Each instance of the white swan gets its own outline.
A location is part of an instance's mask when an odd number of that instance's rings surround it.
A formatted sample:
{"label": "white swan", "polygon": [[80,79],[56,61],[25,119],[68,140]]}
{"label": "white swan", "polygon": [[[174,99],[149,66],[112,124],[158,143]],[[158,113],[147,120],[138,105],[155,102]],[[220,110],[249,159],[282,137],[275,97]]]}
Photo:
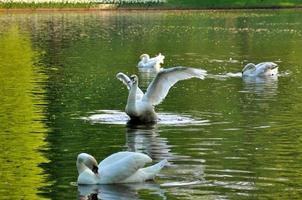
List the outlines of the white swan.
{"label": "white swan", "polygon": [[114,154],[113,154],[106,158],[98,164],[94,157],[86,153],[82,153],[78,155],[76,164],[79,175],[77,180],[78,184],[102,184],[125,183],[144,182],[144,181],[153,179],[158,172],[167,164],[167,160],[163,160],[157,164],[147,167],[143,168],[146,163],[152,162],[151,158],[145,154],[133,152],[119,152]]}
{"label": "white swan", "polygon": [[259,76],[273,76],[277,75],[278,71],[278,66],[276,63],[272,62],[263,62],[256,65],[252,63],[248,63],[243,69],[242,71],[242,75],[243,77],[246,76],[252,77]]}
{"label": "white swan", "polygon": [[138,68],[151,69],[155,70],[156,72],[160,71],[161,67],[160,63],[161,65],[162,63],[163,65],[165,56],[160,53],[155,57],[151,58],[150,57],[148,54],[142,54],[140,57],[141,60],[139,62],[137,66]]}
{"label": "white swan", "polygon": [[132,75],[130,79],[126,75],[120,76],[121,72],[117,74],[118,78],[124,83],[128,81],[124,81],[126,80],[131,80],[131,84],[126,84],[129,89],[129,93],[126,107],[125,111],[132,121],[136,121],[145,123],[154,122],[158,119],[153,107],[161,103],[168,93],[170,88],[176,83],[181,80],[189,79],[194,77],[202,79],[205,77],[207,71],[199,69],[182,67],[173,67],[175,68],[162,69],[154,78],[148,87],[146,93],[142,95],[142,91],[138,88],[138,78],[136,75]]}

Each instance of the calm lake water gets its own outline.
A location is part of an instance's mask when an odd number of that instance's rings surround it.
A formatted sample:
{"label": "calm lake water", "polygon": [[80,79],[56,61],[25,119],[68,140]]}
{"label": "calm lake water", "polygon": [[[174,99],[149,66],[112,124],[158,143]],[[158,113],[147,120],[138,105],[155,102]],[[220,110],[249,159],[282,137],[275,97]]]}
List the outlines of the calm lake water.
{"label": "calm lake water", "polygon": [[[80,12],[0,13],[0,199],[229,199],[302,199],[302,20],[302,10],[263,10],[259,11],[179,12]],[[127,119],[123,113],[128,93],[126,88],[114,76],[119,72],[139,75],[141,88],[145,89],[152,78],[151,74],[138,72],[136,65],[142,52],[154,55],[160,52],[166,55],[164,67],[183,66],[206,69],[210,76],[204,80],[194,79],[180,82],[173,87],[165,100],[156,109],[162,120],[154,127],[126,126]],[[169,166],[163,169],[155,181],[142,184],[111,185],[80,187],[76,186],[77,174],[75,163],[77,154],[81,152],[90,153],[100,160],[115,152],[124,150],[143,152],[151,156],[155,162],[165,158],[169,160]],[[238,73],[247,62],[273,61],[279,64],[280,76],[275,79],[261,80],[243,80],[239,77],[232,77],[229,73]]]}

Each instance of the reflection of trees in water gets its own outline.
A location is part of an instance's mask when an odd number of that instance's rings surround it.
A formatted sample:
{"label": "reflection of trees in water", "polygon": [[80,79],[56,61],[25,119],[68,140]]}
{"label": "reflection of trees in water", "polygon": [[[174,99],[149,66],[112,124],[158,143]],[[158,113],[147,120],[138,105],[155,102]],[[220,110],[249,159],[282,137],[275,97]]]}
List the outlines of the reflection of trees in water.
{"label": "reflection of trees in water", "polygon": [[243,129],[253,129],[253,126],[270,126],[269,122],[271,117],[275,112],[277,104],[278,104],[277,97],[280,91],[278,89],[278,77],[277,76],[273,77],[243,77],[242,84],[242,88],[239,88],[238,97],[239,103],[237,107],[238,113],[236,114],[237,120],[233,120],[238,124],[235,126],[246,127]]}
{"label": "reflection of trees in water", "polygon": [[167,199],[163,191],[158,184],[152,183],[138,183],[136,184],[119,184],[97,185],[79,185],[78,188],[78,199],[81,200],[89,200],[87,199],[93,200],[97,199],[108,200],[117,200],[121,199],[128,200],[132,200],[141,199],[140,195],[139,194],[140,190],[149,191],[149,195],[148,193],[150,200],[152,196],[157,199]]}
{"label": "reflection of trees in water", "polygon": [[159,161],[165,159],[170,159],[174,156],[173,155],[170,151],[170,147],[166,138],[161,138],[157,130],[152,128],[148,129],[132,128],[127,127],[126,138],[126,147],[127,145],[129,151],[137,152],[141,152],[146,154],[156,161]]}
{"label": "reflection of trees in water", "polygon": [[[7,110],[18,109],[10,115],[6,115],[9,119],[1,120],[2,130],[16,131],[17,137],[9,136],[5,133],[1,137],[10,137],[9,142],[2,140],[4,150],[11,149],[12,145],[17,153],[18,148],[29,149],[27,156],[34,156],[35,160],[40,159],[45,160],[36,151],[32,154],[32,149],[39,148],[44,144],[42,134],[36,134],[31,138],[32,134],[20,134],[31,132],[30,127],[37,126],[40,133],[46,132],[39,120],[31,120],[36,117],[40,119],[41,109],[32,110],[35,104],[46,104],[38,101],[23,90],[31,90],[30,75],[28,66],[24,66],[28,59],[36,57],[29,54],[31,45],[37,46],[45,51],[44,58],[45,64],[54,67],[60,66],[63,70],[50,73],[49,83],[47,87],[49,123],[53,132],[46,138],[51,150],[48,155],[51,163],[44,167],[51,176],[49,180],[54,181],[53,187],[45,190],[58,199],[63,194],[70,193],[70,188],[66,187],[67,182],[74,179],[77,175],[74,166],[74,157],[78,151],[87,150],[89,145],[93,154],[103,158],[107,152],[100,151],[100,143],[107,138],[100,135],[107,131],[101,126],[92,128],[70,119],[70,115],[78,111],[102,109],[110,107],[116,109],[122,108],[121,99],[117,98],[116,88],[120,83],[109,78],[114,76],[115,71],[122,69],[134,72],[142,46],[146,48],[147,53],[156,53],[160,47],[173,59],[167,59],[167,63],[184,64],[191,66],[202,66],[202,55],[207,56],[211,59],[229,56],[229,52],[236,56],[251,60],[266,58],[272,54],[276,58],[282,58],[291,70],[301,71],[296,63],[301,60],[300,50],[302,46],[299,38],[301,31],[300,14],[290,14],[255,17],[247,15],[239,21],[240,12],[228,14],[197,14],[183,15],[171,13],[165,14],[149,14],[142,13],[131,15],[116,13],[103,12],[95,14],[69,13],[17,15],[11,14],[4,20],[1,15],[1,33],[6,25],[16,22],[22,25],[22,29],[29,29],[32,36],[33,44],[29,42],[29,37],[18,34],[15,39],[10,38],[10,42],[1,43],[11,47],[17,51],[7,57],[2,56],[8,52],[6,46],[0,48],[1,54],[2,63],[13,63],[10,67],[5,68],[0,74],[17,80],[5,83],[11,85],[18,84],[19,90],[4,91],[1,95],[3,114]],[[246,111],[260,110],[247,106],[258,106],[249,104],[255,96],[259,97],[272,98],[276,93],[276,89],[284,95],[289,95],[300,86],[302,76],[293,75],[288,82],[289,88],[280,83],[281,91],[276,82],[270,85],[252,84],[244,84],[243,89],[250,93],[233,94],[232,85],[222,88],[217,82],[206,80],[197,85],[192,82],[184,83],[193,91],[199,87],[207,92],[197,92],[193,95],[184,95],[183,90],[174,89],[173,95],[174,99],[181,99],[176,109],[174,104],[170,104],[171,109],[188,110],[205,110],[211,113],[227,111],[233,112],[229,119],[238,122],[244,120],[248,127],[253,124],[252,120],[265,121],[265,112],[247,115]],[[145,152],[155,159],[171,156],[170,148],[165,138],[158,137],[158,130],[153,130],[153,134],[139,134],[135,133],[129,137],[129,149]],[[302,107],[300,95],[295,92],[295,96],[281,99],[281,105],[286,103],[285,121],[293,121],[293,127],[297,128],[300,112]],[[107,144],[114,146],[117,150],[124,141],[118,140],[108,134]],[[281,107],[276,106],[271,115],[281,122],[280,114]],[[256,28],[245,29],[254,26],[271,26],[267,32],[257,32]],[[17,163],[12,163],[8,160],[9,165],[0,165],[20,172]],[[36,161],[30,159],[32,163],[25,165],[32,169],[32,174],[36,173]],[[278,26],[289,20],[294,23],[286,24],[285,30]],[[234,82],[234,89],[242,89],[240,83]],[[22,122],[19,127],[11,127],[14,122]],[[214,63],[213,69],[222,72],[220,68]],[[154,144],[159,140],[160,145],[148,145],[148,141]],[[26,174],[27,168],[22,167],[22,175]],[[116,69],[109,68],[114,60]],[[289,112],[297,113],[294,120]],[[26,189],[28,193],[35,194],[35,191]],[[13,159],[18,159],[22,155],[14,155]],[[231,22],[223,24],[226,18]],[[32,181],[39,181],[38,175]],[[28,121],[32,122],[32,126],[27,126]],[[22,140],[23,146],[16,145]],[[232,63],[228,65],[242,68]],[[85,140],[87,146],[80,144]],[[196,53],[184,55],[184,52]],[[19,104],[7,104],[14,101]],[[25,112],[19,111],[25,109],[30,109]],[[24,113],[31,113],[25,117]],[[31,83],[37,88],[36,83]],[[214,88],[214,92],[208,92]],[[215,22],[215,27],[211,26]]]}
{"label": "reflection of trees in water", "polygon": [[[299,56],[298,51],[279,51],[282,49],[297,49],[301,44],[294,42],[299,36],[295,30],[301,30],[301,23],[289,23],[284,27],[279,23],[289,21],[296,22],[300,20],[299,15],[295,13],[291,14],[277,15],[268,15],[253,13],[227,13],[200,15],[186,15],[171,13],[127,13],[103,12],[99,13],[57,13],[47,14],[36,13],[29,16],[22,14],[15,15],[11,17],[2,18],[1,24],[5,25],[14,22],[19,23],[31,30],[34,43],[46,51],[48,62],[57,65],[65,64],[60,61],[65,58],[60,55],[61,50],[72,47],[76,43],[83,43],[88,44],[90,40],[94,43],[98,45],[98,55],[106,54],[111,55],[113,49],[117,59],[121,59],[127,63],[127,58],[120,58],[121,54],[133,55],[130,63],[136,65],[139,57],[142,53],[149,53],[156,54],[159,48],[160,49],[170,52],[169,57],[173,56],[173,61],[166,59],[168,65],[173,64],[172,66],[183,64],[190,66],[198,66],[202,65],[205,59],[199,59],[203,56],[210,56],[209,59],[225,59],[231,57],[224,52],[234,52],[239,57],[247,59],[254,58],[253,62],[257,62],[259,58],[263,58],[263,55],[274,55],[278,58],[295,56]],[[198,52],[196,58],[183,54],[188,52]],[[84,51],[91,51],[84,44],[79,51],[79,55]],[[141,52],[142,47],[148,47],[145,52]],[[181,19],[181,27],[175,19]],[[183,48],[175,48],[175,43]],[[266,23],[263,22],[263,17],[266,19]],[[262,38],[269,38],[266,41]],[[287,37],[287,41],[282,39]]]}
{"label": "reflection of trees in water", "polygon": [[40,151],[46,147],[45,136],[47,129],[44,123],[45,118],[44,111],[46,102],[43,99],[45,94],[44,85],[47,77],[41,71],[41,67],[36,64],[39,58],[38,52],[34,51],[28,33],[20,30],[17,26],[10,25],[4,33],[0,37],[0,111],[0,170],[0,195],[5,198],[12,199],[38,199],[39,188],[45,185],[45,178],[43,171],[39,165],[48,161]]}

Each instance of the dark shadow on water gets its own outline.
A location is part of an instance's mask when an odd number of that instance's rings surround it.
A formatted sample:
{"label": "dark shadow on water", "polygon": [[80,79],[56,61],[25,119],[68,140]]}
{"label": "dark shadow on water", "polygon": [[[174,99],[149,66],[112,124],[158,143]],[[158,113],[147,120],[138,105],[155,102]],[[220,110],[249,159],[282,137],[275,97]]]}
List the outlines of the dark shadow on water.
{"label": "dark shadow on water", "polygon": [[157,113],[158,117],[158,121],[145,124],[147,123],[142,123],[138,121],[132,120],[127,116],[125,112],[117,110],[99,110],[94,112],[90,116],[84,117],[80,117],[80,119],[84,120],[92,124],[116,124],[125,125],[128,127],[143,126],[143,127],[147,126],[151,127],[155,125],[162,125],[177,126],[198,125],[209,125],[210,120],[202,119],[195,119],[189,115],[181,115],[170,113]]}
{"label": "dark shadow on water", "polygon": [[154,121],[148,122],[143,122],[139,120],[135,119],[131,119],[127,121],[126,126],[129,127],[135,127],[133,128],[141,127],[150,128],[154,127],[154,125],[158,122]]}

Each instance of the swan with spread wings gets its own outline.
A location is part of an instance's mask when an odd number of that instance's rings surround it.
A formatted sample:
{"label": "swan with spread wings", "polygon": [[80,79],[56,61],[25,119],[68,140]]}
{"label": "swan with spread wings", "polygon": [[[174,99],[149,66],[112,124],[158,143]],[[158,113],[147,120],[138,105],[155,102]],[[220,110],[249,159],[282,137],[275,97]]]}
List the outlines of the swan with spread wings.
{"label": "swan with spread wings", "polygon": [[203,80],[206,75],[206,70],[184,67],[172,67],[174,68],[164,69],[160,70],[156,75],[148,87],[146,93],[143,93],[141,89],[138,86],[138,78],[136,75],[132,75],[130,78],[126,75],[122,73],[119,73],[115,76],[120,80],[126,85],[129,91],[126,108],[125,110],[127,114],[131,119],[131,121],[135,121],[145,123],[149,123],[156,122],[157,116],[154,107],[162,102],[167,95],[171,87],[179,81],[195,77]]}

